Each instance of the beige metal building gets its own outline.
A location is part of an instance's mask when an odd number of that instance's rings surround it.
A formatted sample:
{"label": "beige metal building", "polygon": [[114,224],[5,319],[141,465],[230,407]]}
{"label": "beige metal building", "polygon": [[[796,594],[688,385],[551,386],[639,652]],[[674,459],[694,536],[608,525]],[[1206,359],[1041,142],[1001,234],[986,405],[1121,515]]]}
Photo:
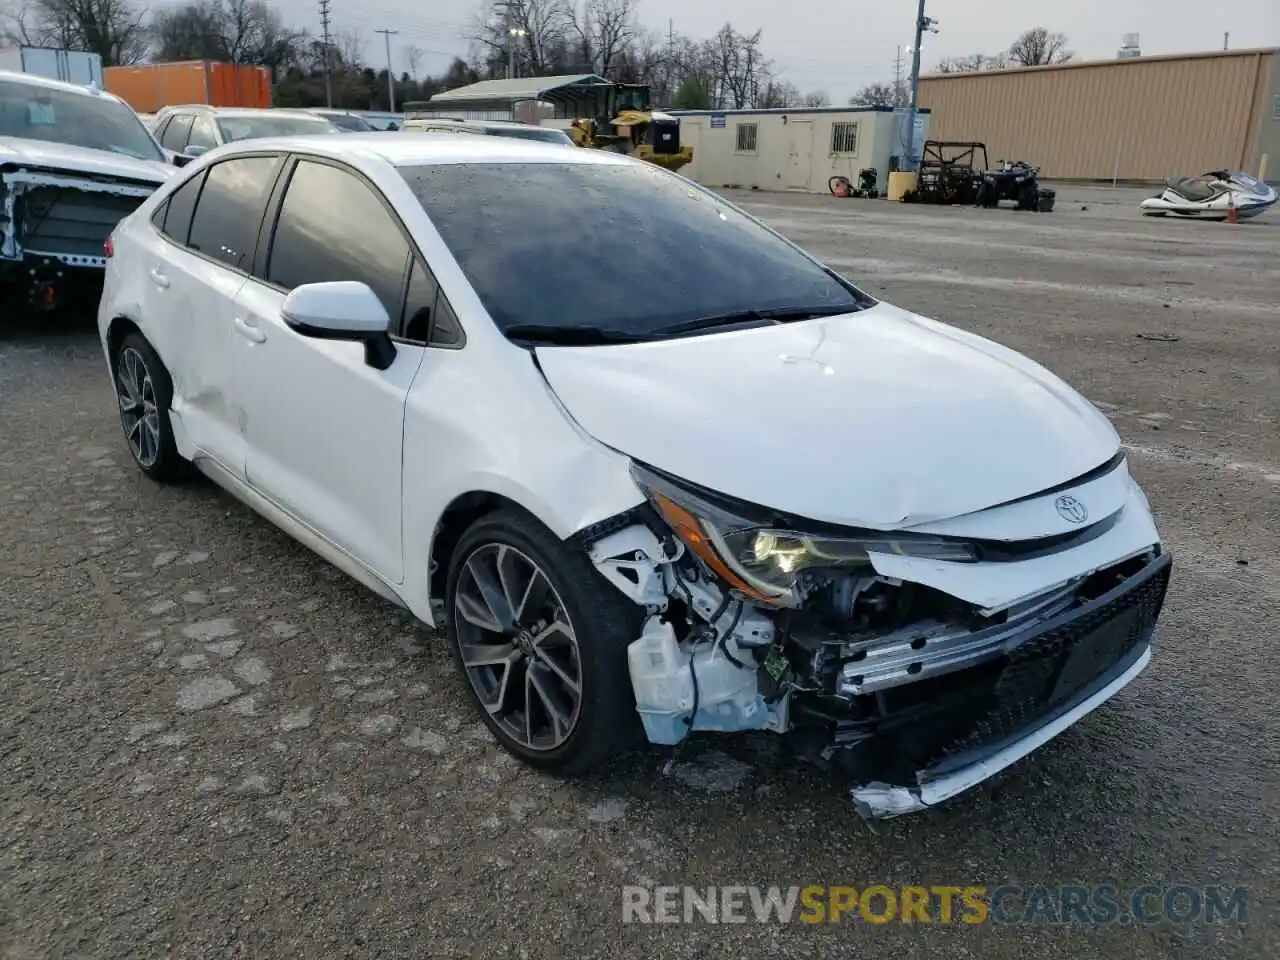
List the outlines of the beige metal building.
{"label": "beige metal building", "polygon": [[1150,56],[998,71],[924,76],[920,82],[920,104],[933,110],[930,137],[942,140],[973,140],[986,142],[991,161],[1020,159],[1040,166],[1046,178],[1094,180],[1157,181],[1226,167],[1257,174],[1263,157],[1268,156],[1266,179],[1280,179],[1280,51],[1274,48],[1223,51],[1175,56]]}
{"label": "beige metal building", "polygon": [[[828,193],[828,180],[838,174],[856,184],[861,168],[875,167],[880,191],[885,192],[889,170],[898,169],[906,141],[904,112],[888,108],[819,107],[815,108],[742,110],[672,110],[667,112],[679,118],[681,144],[693,148],[693,161],[679,172],[706,186],[717,188],[734,187]],[[929,112],[924,110],[917,119],[917,139],[928,135]]]}

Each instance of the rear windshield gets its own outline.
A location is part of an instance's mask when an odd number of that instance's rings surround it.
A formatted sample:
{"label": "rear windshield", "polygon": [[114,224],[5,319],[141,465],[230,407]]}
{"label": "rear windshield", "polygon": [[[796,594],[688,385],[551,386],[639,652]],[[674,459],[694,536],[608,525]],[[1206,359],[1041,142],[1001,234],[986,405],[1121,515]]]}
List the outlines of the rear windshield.
{"label": "rear windshield", "polygon": [[760,225],[682,179],[652,165],[575,163],[440,164],[400,169],[496,324],[503,329],[519,324],[602,327],[642,337],[660,328],[706,316],[795,307],[857,310],[866,298]]}
{"label": "rear windshield", "polygon": [[336,132],[335,127],[327,120],[319,117],[277,116],[263,115],[238,115],[219,117],[218,122],[225,141],[233,141],[271,137],[332,133]]}
{"label": "rear windshield", "polygon": [[366,132],[374,130],[373,126],[357,115],[345,114],[325,114],[324,118],[333,125],[343,130]]}
{"label": "rear windshield", "polygon": [[141,159],[163,162],[164,155],[138,117],[131,109],[115,99],[60,90],[30,83],[0,81],[0,136],[46,141],[111,152]]}
{"label": "rear windshield", "polygon": [[551,128],[541,128],[533,126],[522,127],[514,126],[510,127],[488,127],[482,128],[485,133],[497,136],[540,141],[572,144],[573,142],[569,136],[561,131]]}

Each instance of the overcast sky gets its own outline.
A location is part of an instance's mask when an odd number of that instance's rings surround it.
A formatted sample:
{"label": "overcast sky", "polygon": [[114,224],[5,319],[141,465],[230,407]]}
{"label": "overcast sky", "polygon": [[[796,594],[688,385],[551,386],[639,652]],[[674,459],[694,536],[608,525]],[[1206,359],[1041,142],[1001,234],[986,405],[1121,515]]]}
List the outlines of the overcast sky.
{"label": "overcast sky", "polygon": [[[1124,34],[1138,32],[1144,53],[1160,54],[1222,48],[1222,30],[1231,28],[1230,47],[1280,46],[1280,0],[1233,0],[1226,6],[1191,0],[928,0],[927,14],[938,21],[939,34],[926,36],[922,63],[927,73],[942,57],[999,52],[1023,30],[1038,25],[1066,34],[1079,59],[1113,58]],[[744,33],[762,28],[765,49],[778,72],[804,90],[824,89],[839,103],[869,82],[891,79],[897,47],[911,44],[916,0],[639,0],[639,19],[645,27],[666,32],[669,19],[677,32],[696,37],[709,36],[727,20]],[[465,0],[438,3],[415,0],[331,0],[335,30],[358,28],[367,40],[366,59],[380,67],[385,57],[382,37],[373,32],[382,27],[399,28],[400,34],[393,38],[392,56],[395,72],[407,69],[402,50],[411,44],[426,52],[419,70],[439,72],[453,55],[467,53],[466,24],[477,5]],[[275,0],[286,20],[318,31],[318,4],[307,0]]]}

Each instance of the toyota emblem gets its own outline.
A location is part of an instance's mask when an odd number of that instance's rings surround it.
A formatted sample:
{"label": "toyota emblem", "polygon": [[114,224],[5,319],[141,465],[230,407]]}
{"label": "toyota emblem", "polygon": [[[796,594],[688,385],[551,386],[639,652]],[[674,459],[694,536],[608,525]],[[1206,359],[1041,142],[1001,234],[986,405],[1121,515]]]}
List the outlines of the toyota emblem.
{"label": "toyota emblem", "polygon": [[1072,496],[1066,495],[1058,498],[1055,502],[1055,506],[1059,514],[1070,523],[1077,524],[1085,522],[1088,518],[1088,511],[1084,504]]}

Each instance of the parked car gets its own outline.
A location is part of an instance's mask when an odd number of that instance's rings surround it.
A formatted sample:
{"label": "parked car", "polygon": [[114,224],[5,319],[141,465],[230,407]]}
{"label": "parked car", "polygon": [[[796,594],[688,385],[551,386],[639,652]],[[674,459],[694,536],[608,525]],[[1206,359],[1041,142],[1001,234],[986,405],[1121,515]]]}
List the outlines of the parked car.
{"label": "parked car", "polygon": [[316,552],[427,624],[442,626],[482,719],[505,748],[531,764],[569,774],[594,768],[641,739],[671,745],[700,730],[785,732],[797,749],[839,765],[864,816],[887,817],[941,802],[1011,764],[1113,696],[1145,668],[1172,563],[1110,423],[1093,405],[1040,365],[994,342],[880,302],[732,204],[674,174],[620,155],[496,137],[349,135],[238,143],[193,165],[116,229],[98,325],[130,452],[146,476],[168,483],[198,468]]}
{"label": "parked car", "polygon": [[369,132],[377,129],[362,116],[355,112],[337,109],[323,108],[315,108],[308,111],[327,120],[336,127],[347,132]]}
{"label": "parked car", "polygon": [[105,262],[103,244],[115,225],[176,171],[134,112],[118,98],[96,89],[16,72],[0,71],[0,320],[15,303],[27,302],[41,308],[54,308],[64,296],[84,292],[96,299]]}
{"label": "parked car", "polygon": [[561,129],[508,121],[466,120],[439,117],[441,118],[416,118],[405,121],[402,127],[403,132],[446,132],[496,136],[539,141],[572,146],[576,145],[570,136]]}
{"label": "parked car", "polygon": [[222,108],[199,105],[166,108],[160,111],[155,134],[161,145],[171,151],[189,158],[198,157],[226,143],[256,138],[343,132],[338,126],[308,110],[241,108]]}

